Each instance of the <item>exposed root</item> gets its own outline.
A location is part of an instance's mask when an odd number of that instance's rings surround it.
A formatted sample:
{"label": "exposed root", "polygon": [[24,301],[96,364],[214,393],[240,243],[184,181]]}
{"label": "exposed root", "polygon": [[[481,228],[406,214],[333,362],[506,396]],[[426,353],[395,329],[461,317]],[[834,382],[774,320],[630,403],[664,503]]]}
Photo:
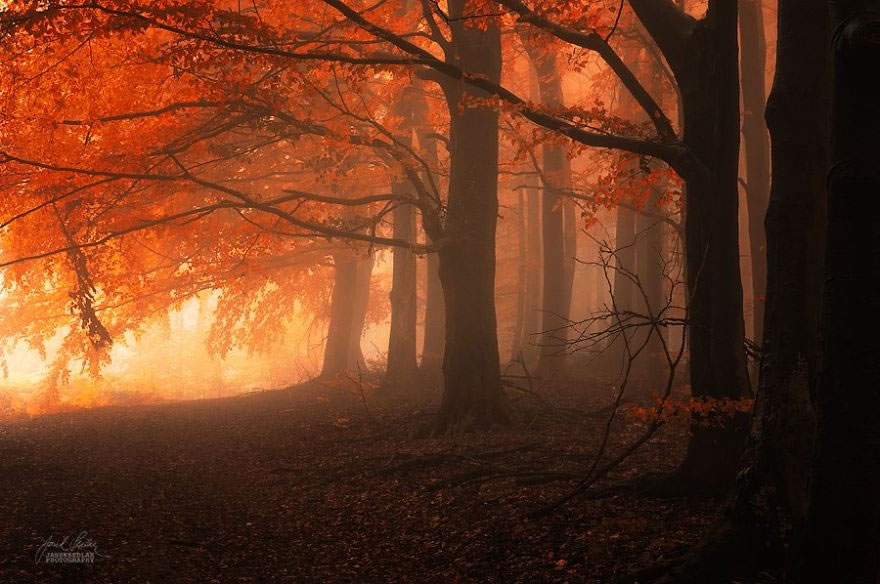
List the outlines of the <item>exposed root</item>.
{"label": "exposed root", "polygon": [[585,492],[584,497],[590,499],[599,499],[617,496],[632,496],[642,498],[656,498],[660,499],[673,498],[708,499],[720,497],[726,494],[727,490],[710,488],[691,479],[680,471],[676,471],[669,473],[652,473],[637,476],[631,479],[620,481],[599,489],[595,489]]}

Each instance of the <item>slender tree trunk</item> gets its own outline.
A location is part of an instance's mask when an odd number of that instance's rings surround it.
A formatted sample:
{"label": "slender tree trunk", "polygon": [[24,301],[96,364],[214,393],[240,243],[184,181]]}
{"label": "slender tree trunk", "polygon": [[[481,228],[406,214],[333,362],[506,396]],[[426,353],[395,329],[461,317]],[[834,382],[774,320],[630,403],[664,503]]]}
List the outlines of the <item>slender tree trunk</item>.
{"label": "slender tree trunk", "polygon": [[[423,373],[439,374],[442,368],[445,333],[445,322],[443,292],[439,276],[439,259],[438,254],[427,254],[426,265],[426,291],[423,344],[420,368]],[[429,165],[436,166],[438,160],[437,145],[436,141],[425,132],[419,132],[419,141],[424,158]],[[426,233],[426,239],[430,238]]]}
{"label": "slender tree trunk", "polygon": [[[638,313],[657,316],[666,303],[663,293],[664,283],[664,223],[655,216],[663,212],[658,206],[660,185],[652,190],[651,194],[635,215],[633,251],[625,257],[629,269],[635,273],[638,279],[638,287],[627,279],[631,305],[627,307]],[[658,384],[662,382],[666,363],[661,340],[661,332],[646,327],[634,333],[632,345],[638,347],[645,345],[634,365],[634,373],[643,392],[659,391]],[[655,95],[661,95],[662,87],[655,80],[659,74],[657,70],[658,65],[653,58],[643,59],[641,49],[626,51],[625,57],[633,73],[643,77],[646,88]],[[647,121],[645,114],[625,89],[621,87],[620,108],[627,116],[633,111],[637,120]],[[640,165],[650,166],[651,163],[639,161]]]}
{"label": "slender tree trunk", "polygon": [[880,77],[876,74],[880,57],[880,14],[876,1],[842,0],[830,3],[835,24],[832,123],[832,165],[828,178],[828,223],[823,318],[823,360],[816,400],[818,421],[807,526],[802,582],[880,583],[880,386],[880,260],[880,106]]}
{"label": "slender tree trunk", "polygon": [[525,311],[522,335],[523,356],[530,371],[534,371],[536,352],[536,340],[534,336],[540,330],[542,271],[541,258],[542,254],[541,227],[541,205],[540,192],[536,189],[526,189],[527,207],[527,227],[526,272]]}
{"label": "slender tree trunk", "polygon": [[[664,296],[664,224],[659,218],[648,215],[662,212],[657,205],[657,196],[655,192],[645,204],[643,212],[637,214],[635,219],[636,243],[635,248],[636,262],[636,271],[642,290],[638,292],[635,304],[635,311],[657,316],[666,303]],[[658,383],[662,382],[664,372],[666,365],[661,341],[662,329],[658,331],[648,329],[638,338],[640,343],[647,342],[636,366],[646,390],[659,390]],[[646,341],[645,334],[651,335]]]}
{"label": "slender tree trunk", "polygon": [[[387,386],[398,388],[406,388],[414,382],[418,367],[417,352],[417,275],[416,258],[411,250],[395,246],[393,250],[393,265],[392,288],[390,296],[391,306],[391,318],[387,367],[384,381]],[[394,105],[393,113],[401,119],[398,141],[408,147],[413,147],[412,132],[416,122],[415,117],[422,112],[417,94],[412,87],[407,87]],[[393,235],[396,239],[415,243],[416,239],[416,211],[411,205],[399,205],[392,211]],[[415,198],[414,188],[403,176],[392,179],[391,192],[398,196]]]}
{"label": "slender tree trunk", "polygon": [[[564,284],[562,306],[565,311],[566,318],[570,320],[573,294],[577,253],[577,236],[580,228],[578,212],[573,200],[569,197],[564,197],[563,202],[564,256]],[[567,177],[566,181],[569,187],[573,186],[573,178],[570,159],[566,156],[564,160],[563,176]]]}
{"label": "slender tree trunk", "polygon": [[[543,247],[543,302],[538,375],[545,377],[563,371],[571,298],[571,279],[573,272],[566,255],[566,243],[571,247],[564,220],[566,204],[565,191],[571,187],[571,167],[564,146],[556,143],[547,143],[542,147],[543,155],[542,173],[544,178],[542,201]],[[542,105],[551,109],[564,107],[564,100],[561,76],[557,66],[555,53],[543,55],[533,49],[530,53],[537,72],[539,92]]]}
{"label": "slender tree trunk", "polygon": [[[443,286],[446,311],[446,344],[444,360],[444,392],[434,431],[440,433],[473,428],[478,429],[509,421],[501,383],[495,305],[495,246],[497,211],[498,112],[492,107],[460,106],[463,97],[485,97],[482,93],[458,84],[447,84],[445,88],[449,105],[451,128],[451,161],[446,230],[449,241],[440,251],[440,278]],[[460,63],[465,70],[499,81],[501,68],[501,42],[499,29],[491,22],[485,31],[471,25],[464,12],[466,0],[449,0],[449,7],[453,37]]]}
{"label": "slender tree trunk", "polygon": [[[631,278],[626,276],[624,272],[634,273],[636,269],[635,238],[636,232],[636,219],[635,214],[631,209],[618,205],[616,212],[615,251],[615,270],[613,274],[613,288],[615,308],[619,311],[634,310],[635,304],[636,292]],[[620,350],[623,351],[622,340],[620,343]]]}
{"label": "slender tree trunk", "polygon": [[[617,207],[615,238],[615,263],[613,275],[613,293],[614,309],[619,313],[638,310],[643,308],[640,294],[633,280],[633,275],[637,273],[637,224],[636,213],[619,203]],[[624,119],[640,118],[642,112],[634,98],[629,94],[623,84],[619,84],[617,88],[614,112]],[[615,375],[623,370],[627,344],[622,337],[612,338],[611,350],[608,352]],[[634,75],[638,76],[640,68],[638,48],[628,44],[622,47],[622,58],[629,66]],[[634,168],[639,164],[637,160],[627,158],[624,165]],[[639,336],[626,332],[627,339],[632,338],[631,349]],[[630,200],[620,201],[631,206],[633,201],[631,196]]]}
{"label": "slender tree trunk", "polygon": [[[414,381],[417,370],[416,336],[417,320],[416,257],[410,250],[398,247],[393,249],[393,274],[391,295],[391,319],[388,354],[388,359],[385,382],[389,386],[401,388],[408,386]],[[393,230],[394,238],[414,242],[416,237],[415,212],[411,206],[402,205],[393,210]],[[392,192],[402,194],[407,192],[408,183],[392,184]]]}
{"label": "slender tree trunk", "polygon": [[[527,236],[526,265],[527,271],[525,315],[522,336],[523,357],[526,366],[530,372],[535,372],[537,368],[539,338],[535,335],[540,332],[541,322],[541,310],[543,275],[543,267],[542,263],[543,251],[541,217],[541,191],[537,188],[527,188],[526,192],[527,208]],[[536,103],[540,102],[540,91],[538,85],[538,77],[534,64],[529,69],[529,99]],[[528,42],[528,38],[523,38],[524,43]],[[537,177],[532,184],[537,184]]]}
{"label": "slender tree trunk", "polygon": [[742,135],[744,140],[746,164],[746,196],[751,254],[754,337],[754,341],[760,345],[763,337],[764,312],[767,280],[766,241],[764,229],[764,218],[767,208],[770,185],[770,142],[764,118],[766,61],[766,47],[762,0],[740,0],[741,77],[743,106]]}
{"label": "slender tree trunk", "polygon": [[516,360],[522,351],[522,333],[524,324],[526,308],[525,304],[526,298],[527,276],[527,251],[526,232],[527,228],[526,219],[526,201],[521,189],[518,193],[517,237],[518,253],[517,288],[515,322],[510,352],[511,360]]}
{"label": "slender tree trunk", "polygon": [[445,331],[445,322],[443,292],[439,277],[439,258],[437,254],[428,254],[426,264],[426,274],[427,280],[424,325],[424,336],[422,358],[420,367],[422,371],[431,372],[440,372],[442,366],[443,358]]}
{"label": "slender tree trunk", "polygon": [[353,361],[350,352],[352,346],[351,342],[355,317],[355,309],[351,295],[356,286],[357,280],[357,258],[353,255],[343,251],[334,255],[334,286],[331,301],[330,316],[321,377],[333,377],[345,371]]}
{"label": "slender tree trunk", "polygon": [[365,326],[370,296],[370,287],[374,258],[370,253],[364,257],[358,257],[356,271],[354,288],[352,292],[353,317],[351,331],[349,354],[349,362],[356,368],[364,369],[366,365],[361,346],[361,340]]}

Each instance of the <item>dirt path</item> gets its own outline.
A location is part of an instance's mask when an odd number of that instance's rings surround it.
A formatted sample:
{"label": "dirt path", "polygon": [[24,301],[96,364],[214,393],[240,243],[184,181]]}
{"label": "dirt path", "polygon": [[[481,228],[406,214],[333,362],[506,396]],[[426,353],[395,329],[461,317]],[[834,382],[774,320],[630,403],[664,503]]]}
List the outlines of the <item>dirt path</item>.
{"label": "dirt path", "polygon": [[[526,513],[566,492],[572,482],[523,483],[577,470],[589,463],[601,431],[602,418],[561,421],[535,417],[528,428],[449,440],[416,440],[409,437],[428,418],[409,407],[374,407],[371,421],[356,399],[322,395],[322,388],[305,387],[229,399],[73,412],[0,425],[0,582],[152,582],[557,582],[615,582],[631,571],[700,538],[714,518],[717,504],[616,498],[597,501],[578,501],[546,519],[527,521]],[[56,541],[86,531],[101,556],[91,565],[35,563],[35,554],[50,535]],[[671,431],[646,446],[617,476],[675,466],[683,438]],[[614,432],[622,441],[636,431],[623,425]]]}

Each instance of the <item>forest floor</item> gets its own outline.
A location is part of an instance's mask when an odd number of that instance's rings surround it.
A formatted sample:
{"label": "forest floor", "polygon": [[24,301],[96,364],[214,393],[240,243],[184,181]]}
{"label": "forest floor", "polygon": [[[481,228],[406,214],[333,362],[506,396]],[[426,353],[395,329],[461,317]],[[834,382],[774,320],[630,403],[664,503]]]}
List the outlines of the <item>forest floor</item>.
{"label": "forest floor", "polygon": [[[0,423],[0,582],[93,583],[362,582],[633,582],[629,575],[701,540],[717,518],[720,502],[619,496],[593,500],[577,498],[546,517],[530,520],[528,514],[569,492],[592,461],[605,430],[610,390],[556,392],[552,403],[588,414],[518,402],[517,425],[502,431],[440,439],[413,438],[430,419],[431,399],[395,401],[368,394],[366,408],[359,393],[314,384],[223,399],[85,410]],[[685,449],[686,429],[668,426],[607,477],[611,480],[675,468]],[[55,542],[84,533],[99,556],[92,565],[35,563],[40,546],[51,536]],[[621,415],[610,429],[609,457],[639,436],[645,423]]]}

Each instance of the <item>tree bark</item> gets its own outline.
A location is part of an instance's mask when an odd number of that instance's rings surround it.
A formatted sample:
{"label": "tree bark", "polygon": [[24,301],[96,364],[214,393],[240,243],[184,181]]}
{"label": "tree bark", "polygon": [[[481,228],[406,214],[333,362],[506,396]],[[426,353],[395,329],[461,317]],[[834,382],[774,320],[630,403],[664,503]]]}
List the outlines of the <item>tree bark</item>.
{"label": "tree bark", "polygon": [[772,137],[773,180],[766,222],[768,278],[764,344],[754,416],[730,515],[741,539],[754,545],[754,551],[781,558],[793,530],[803,525],[806,509],[809,455],[814,423],[810,397],[813,392],[818,365],[819,346],[818,342],[825,232],[825,177],[828,166],[828,73],[827,54],[828,24],[826,0],[780,0],[778,7],[778,29],[777,70],[767,109],[767,121]]}
{"label": "tree bark", "polygon": [[825,283],[823,305],[823,362],[816,397],[818,420],[801,582],[880,583],[880,389],[880,292],[880,151],[880,77],[876,74],[880,55],[880,14],[876,1],[842,0],[830,3],[836,30],[833,42],[834,64],[832,119],[832,166],[828,176],[828,211]]}
{"label": "tree bark", "polygon": [[[439,258],[437,254],[433,253],[426,256],[426,292],[422,354],[420,365],[420,370],[424,373],[439,375],[442,367],[445,335],[445,322],[443,292],[439,276]],[[438,160],[437,144],[435,139],[422,130],[419,134],[419,141],[424,160],[432,167],[436,167]],[[430,236],[425,234],[426,238],[430,240]]]}
{"label": "tree bark", "polygon": [[[560,373],[565,365],[565,349],[569,319],[573,265],[567,258],[566,247],[572,248],[571,234],[567,232],[565,221],[566,207],[565,191],[571,187],[571,166],[564,146],[557,143],[546,143],[542,148],[543,192],[542,197],[543,253],[543,292],[541,334],[538,368],[538,376],[545,377]],[[564,100],[561,76],[557,66],[555,53],[543,54],[529,42],[525,42],[537,73],[539,93],[542,106],[552,110],[564,107]]]}
{"label": "tree bark", "polygon": [[442,366],[443,358],[445,331],[445,321],[443,299],[443,292],[439,277],[439,258],[437,254],[428,254],[426,264],[426,274],[427,280],[424,325],[423,351],[420,367],[423,372],[440,372]]}
{"label": "tree bark", "polygon": [[636,267],[635,239],[636,235],[636,219],[635,214],[630,208],[618,205],[616,212],[615,250],[615,268],[613,280],[614,303],[617,311],[626,311],[635,309],[636,292],[631,278],[626,276],[623,272],[635,273]]}
{"label": "tree bark", "polygon": [[[448,83],[444,86],[450,113],[451,162],[446,227],[448,243],[440,249],[439,275],[443,286],[446,311],[446,345],[444,359],[444,392],[434,430],[435,434],[471,429],[482,429],[509,421],[501,383],[495,305],[495,241],[498,206],[497,188],[498,132],[499,114],[495,108],[466,103],[473,98],[485,98],[485,94],[464,85]],[[471,25],[464,11],[467,0],[449,0],[450,25],[459,63],[466,71],[499,81],[501,69],[501,32],[493,22],[485,31]]]}
{"label": "tree bark", "polygon": [[[417,316],[416,261],[414,254],[408,249],[395,247],[393,251],[393,264],[392,289],[390,294],[391,308],[391,319],[387,366],[384,383],[392,387],[403,388],[414,382],[418,366],[416,346]],[[414,242],[416,236],[414,208],[403,204],[393,210],[393,236],[397,239]],[[404,183],[393,183],[392,192],[396,194],[406,194],[408,185]]]}
{"label": "tree bark", "polygon": [[762,0],[740,0],[741,78],[743,106],[742,134],[745,148],[746,168],[746,196],[751,257],[754,335],[754,342],[760,346],[763,336],[764,315],[767,280],[766,242],[764,228],[764,218],[767,208],[770,185],[770,147],[769,136],[764,119],[766,60],[766,44]]}
{"label": "tree bark", "polygon": [[[563,296],[562,305],[565,311],[566,319],[571,320],[571,314],[577,254],[577,237],[580,227],[578,218],[579,214],[573,200],[566,196],[562,201],[563,208],[564,256],[563,260],[564,264]],[[567,183],[570,189],[574,182],[571,166],[571,162],[566,155],[564,162],[563,176],[567,176]]]}
{"label": "tree bark", "polygon": [[517,267],[517,282],[516,305],[514,333],[512,337],[510,356],[511,361],[517,359],[522,352],[523,329],[524,325],[526,308],[525,304],[528,273],[527,268],[527,248],[526,233],[527,229],[526,216],[526,202],[522,190],[518,191],[517,220],[517,240],[519,261]]}
{"label": "tree bark", "polygon": [[353,362],[351,353],[353,332],[355,317],[355,308],[352,299],[352,291],[356,288],[357,276],[357,259],[353,254],[342,251],[334,255],[334,285],[331,301],[330,317],[322,369],[320,377],[330,378],[338,375],[348,369]]}
{"label": "tree bark", "polygon": [[366,365],[361,345],[361,341],[366,323],[366,318],[369,306],[370,288],[374,258],[371,253],[363,257],[358,257],[356,271],[354,287],[352,294],[353,315],[349,353],[349,366],[364,369]]}
{"label": "tree bark", "polygon": [[[664,224],[660,219],[648,215],[663,212],[657,206],[657,196],[655,192],[645,204],[643,211],[637,214],[635,218],[636,241],[635,246],[635,269],[642,289],[636,296],[635,311],[656,317],[666,303],[664,295]],[[647,390],[659,390],[657,384],[662,382],[666,365],[661,340],[662,329],[658,330],[647,329],[639,338],[641,342],[645,342],[645,335],[650,335],[636,365],[636,370]]]}
{"label": "tree bark", "polygon": [[541,257],[542,253],[541,226],[541,205],[540,192],[536,189],[526,189],[527,209],[527,245],[525,261],[526,265],[526,273],[525,310],[521,345],[523,349],[523,356],[530,371],[534,371],[536,364],[536,342],[534,334],[538,333],[541,325],[540,316],[542,277]]}
{"label": "tree bark", "polygon": [[764,343],[757,394],[750,432],[735,487],[721,523],[714,529],[707,543],[697,550],[694,559],[674,581],[684,584],[729,580],[732,576],[780,566],[790,554],[794,534],[804,526],[807,507],[807,484],[814,429],[814,418],[810,398],[815,389],[819,359],[819,323],[823,270],[829,103],[828,24],[827,0],[779,0],[778,7],[777,66],[766,114],[772,141],[773,178],[766,222],[768,279]]}
{"label": "tree bark", "polygon": [[[729,0],[710,0],[706,16],[699,22],[685,14],[670,0],[631,0],[631,6],[665,55],[676,77],[682,95],[684,143],[700,162],[682,170],[686,186],[685,248],[690,301],[688,307],[691,392],[695,398],[739,399],[750,395],[744,348],[744,325],[742,311],[742,287],[739,269],[738,222],[739,95],[737,20],[737,3]],[[708,424],[699,415],[695,415],[687,452],[674,480],[676,487],[697,494],[722,493],[730,487],[736,474],[747,428],[744,415],[725,425]]]}

